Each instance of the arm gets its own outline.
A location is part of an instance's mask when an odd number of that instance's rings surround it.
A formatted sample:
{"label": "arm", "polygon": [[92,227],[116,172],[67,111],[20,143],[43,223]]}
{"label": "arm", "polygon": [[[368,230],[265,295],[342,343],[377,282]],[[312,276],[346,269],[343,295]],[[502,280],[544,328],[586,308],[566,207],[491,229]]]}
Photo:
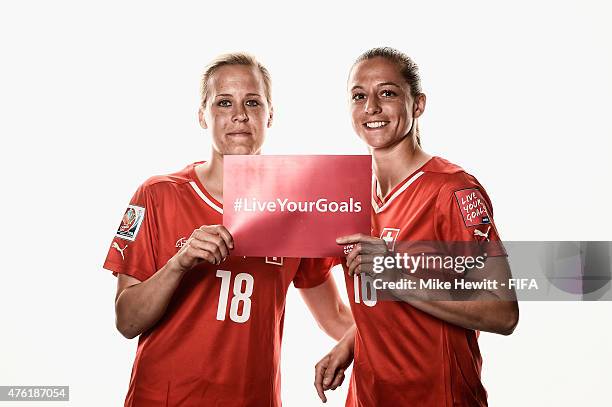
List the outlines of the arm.
{"label": "arm", "polygon": [[[482,297],[487,296],[487,300],[471,301],[426,301],[430,295],[424,290],[411,290],[406,294],[406,290],[400,295],[396,295],[396,297],[433,316],[450,323],[469,329],[479,330],[506,335],[511,334],[518,322],[519,313],[517,301],[513,298],[509,299],[500,299],[496,293],[483,290]],[[357,234],[340,238],[336,241],[340,244],[355,244],[354,248],[347,257],[348,271],[349,275],[364,273],[372,274],[374,257],[390,255],[384,240],[361,234]],[[481,272],[498,280],[510,278],[510,270],[507,258],[503,257],[489,257]],[[402,273],[402,277],[415,278],[408,275]],[[396,271],[390,271],[397,275],[401,274]]]}
{"label": "arm", "polygon": [[[404,300],[417,308],[442,320],[464,328],[485,331],[509,336],[514,330],[518,322],[519,310],[517,301],[497,298],[491,298],[473,301],[468,300],[458,301],[423,301],[416,298]],[[492,276],[510,275],[510,268],[506,257],[489,257],[486,262],[483,271],[486,275],[496,279]],[[488,294],[496,296],[496,293],[487,292],[480,295]]]}
{"label": "arm", "polygon": [[333,277],[329,277],[325,282],[315,287],[302,289],[299,290],[302,297],[316,321],[319,327],[328,335],[338,341],[354,323],[350,309],[342,302]]}
{"label": "arm", "polygon": [[202,261],[206,261],[212,264],[218,264],[226,258],[233,247],[233,239],[225,227],[218,225],[204,226],[194,231],[184,246],[161,268],[151,277],[143,282],[131,276],[120,274],[118,279],[115,303],[116,321],[117,329],[128,339],[134,338],[152,327],[163,316],[170,300],[185,272],[191,269]]}
{"label": "arm", "polygon": [[131,276],[123,274],[118,274],[117,291],[115,302],[116,322],[117,328],[122,335],[129,339],[136,337],[154,325],[163,315],[171,298],[183,275],[182,271],[169,262],[148,279],[143,282]]}

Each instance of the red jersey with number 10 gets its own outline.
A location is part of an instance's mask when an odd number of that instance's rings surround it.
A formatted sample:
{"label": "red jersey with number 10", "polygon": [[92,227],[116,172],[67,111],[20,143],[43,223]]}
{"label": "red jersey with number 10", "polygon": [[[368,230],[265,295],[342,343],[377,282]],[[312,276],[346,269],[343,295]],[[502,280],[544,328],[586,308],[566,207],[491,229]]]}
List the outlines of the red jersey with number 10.
{"label": "red jersey with number 10", "polygon": [[[480,380],[481,358],[477,341],[477,332],[459,327],[445,322],[417,309],[405,302],[377,301],[372,277],[365,275],[349,277],[344,263],[346,283],[352,310],[357,326],[353,371],[346,405],[353,407],[418,406],[446,407],[457,406],[473,407],[487,405],[486,392]],[[453,242],[474,241],[479,242],[483,239],[499,240],[493,221],[490,200],[478,181],[459,167],[439,157],[434,157],[400,184],[383,201],[373,194],[372,235],[383,238],[390,247],[401,241],[440,241]],[[498,252],[488,252],[489,256],[506,255],[501,245],[496,245]],[[471,206],[464,203],[469,199]]]}
{"label": "red jersey with number 10", "polygon": [[[152,329],[140,335],[125,406],[281,406],[279,361],[286,292],[291,282],[298,288],[316,287],[328,278],[331,261],[322,259],[256,258],[230,257],[218,266],[203,263],[186,273],[177,288],[163,316]],[[209,195],[195,174],[196,163],[175,174],[150,178],[138,189],[126,210],[103,267],[115,273],[131,275],[141,281],[147,280],[175,254],[195,230],[203,225],[222,224],[222,205]]]}

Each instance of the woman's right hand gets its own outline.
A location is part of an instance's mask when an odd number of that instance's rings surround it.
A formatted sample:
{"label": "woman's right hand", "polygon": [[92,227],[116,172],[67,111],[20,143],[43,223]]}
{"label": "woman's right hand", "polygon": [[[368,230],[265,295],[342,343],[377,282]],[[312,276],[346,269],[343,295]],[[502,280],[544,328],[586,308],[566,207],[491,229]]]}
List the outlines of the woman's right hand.
{"label": "woman's right hand", "polygon": [[194,231],[184,245],[170,261],[179,271],[184,272],[190,270],[198,264],[204,261],[217,265],[224,261],[234,247],[233,238],[227,229],[222,225],[204,225]]}
{"label": "woman's right hand", "polygon": [[314,384],[318,394],[324,404],[327,400],[324,392],[327,390],[334,390],[343,383],[345,376],[345,370],[349,367],[353,360],[354,338],[354,333],[347,333],[343,339],[325,356],[315,365],[315,380]]}

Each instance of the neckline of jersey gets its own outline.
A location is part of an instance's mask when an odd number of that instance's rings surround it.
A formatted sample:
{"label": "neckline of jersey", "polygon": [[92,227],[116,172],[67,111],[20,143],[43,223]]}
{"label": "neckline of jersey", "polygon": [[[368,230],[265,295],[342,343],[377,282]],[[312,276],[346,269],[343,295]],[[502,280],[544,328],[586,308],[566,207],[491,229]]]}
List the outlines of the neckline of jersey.
{"label": "neckline of jersey", "polygon": [[189,170],[189,176],[192,182],[194,182],[206,197],[211,200],[211,202],[223,209],[223,204],[217,200],[209,193],[205,187],[201,182],[198,177],[195,171],[196,166],[204,163],[207,161],[196,162],[191,164]]}
{"label": "neckline of jersey", "polygon": [[381,208],[386,205],[389,200],[404,184],[413,178],[416,174],[420,172],[434,160],[440,158],[437,156],[433,156],[422,165],[411,173],[395,186],[392,190],[388,192],[384,198],[380,198],[378,194],[378,183],[377,179],[373,173],[373,189],[372,194],[379,208]]}

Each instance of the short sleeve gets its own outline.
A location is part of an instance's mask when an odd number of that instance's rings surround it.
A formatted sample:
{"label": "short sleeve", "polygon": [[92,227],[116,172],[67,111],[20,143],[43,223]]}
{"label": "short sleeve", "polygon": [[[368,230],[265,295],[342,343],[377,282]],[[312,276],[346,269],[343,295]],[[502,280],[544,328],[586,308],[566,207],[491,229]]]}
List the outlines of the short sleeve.
{"label": "short sleeve", "polygon": [[121,274],[126,274],[143,281],[150,277],[157,271],[156,264],[156,251],[157,233],[154,202],[150,189],[145,185],[141,185],[132,198],[124,213],[116,233],[113,239],[103,266],[106,269],[112,271],[114,275]]}
{"label": "short sleeve", "polygon": [[474,254],[478,255],[484,253],[488,256],[507,256],[506,252],[501,241],[493,219],[492,204],[485,190],[475,178],[465,173],[451,174],[450,179],[440,189],[436,204],[435,219],[436,236],[439,241],[447,242],[447,247],[455,242],[464,242],[463,244],[457,243],[453,251],[459,250],[463,254]]}
{"label": "short sleeve", "polygon": [[295,276],[293,280],[293,283],[296,288],[310,288],[318,286],[327,280],[331,274],[331,268],[337,263],[335,258],[302,258]]}

